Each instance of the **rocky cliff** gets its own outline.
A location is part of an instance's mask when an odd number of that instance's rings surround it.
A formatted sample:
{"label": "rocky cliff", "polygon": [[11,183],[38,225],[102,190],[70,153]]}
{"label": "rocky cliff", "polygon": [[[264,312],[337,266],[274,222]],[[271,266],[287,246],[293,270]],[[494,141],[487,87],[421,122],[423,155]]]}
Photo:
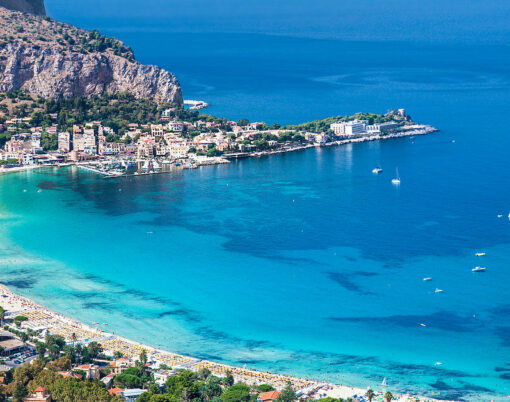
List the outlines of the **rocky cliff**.
{"label": "rocky cliff", "polygon": [[64,97],[100,95],[106,93],[127,92],[138,98],[152,98],[156,100],[180,104],[182,101],[181,88],[175,76],[159,67],[143,65],[135,61],[132,50],[116,39],[104,37],[96,31],[90,32],[44,18],[20,13],[0,8],[0,92],[19,90],[26,90],[32,94],[47,97]]}
{"label": "rocky cliff", "polygon": [[0,0],[0,6],[12,10],[20,11],[42,16],[46,15],[45,5],[44,4],[44,0]]}

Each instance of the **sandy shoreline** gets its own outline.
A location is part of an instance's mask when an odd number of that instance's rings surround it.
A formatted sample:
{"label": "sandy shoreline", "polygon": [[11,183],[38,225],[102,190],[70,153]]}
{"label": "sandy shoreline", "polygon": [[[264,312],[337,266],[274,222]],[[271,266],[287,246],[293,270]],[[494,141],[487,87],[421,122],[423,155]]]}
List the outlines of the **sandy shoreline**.
{"label": "sandy shoreline", "polygon": [[[72,334],[76,335],[80,343],[86,344],[93,341],[101,343],[107,355],[112,355],[116,352],[122,352],[125,357],[137,359],[142,350],[145,350],[149,357],[149,361],[153,361],[159,364],[166,364],[172,367],[180,367],[196,371],[204,367],[208,368],[214,375],[223,376],[227,370],[231,371],[235,378],[236,382],[243,382],[250,385],[268,383],[279,389],[283,388],[287,382],[291,382],[296,390],[304,394],[314,392],[337,398],[346,398],[365,394],[366,389],[316,381],[307,379],[236,367],[172,353],[146,345],[141,344],[83,323],[51,310],[11,291],[7,286],[0,284],[0,305],[7,311],[6,318],[12,318],[17,315],[22,314],[30,319],[23,324],[30,328],[42,329],[48,333],[63,336],[68,343],[72,343]],[[397,401],[434,401],[434,399],[417,397],[408,395],[394,395]],[[383,389],[375,389],[377,397],[372,400],[377,401],[382,400]]]}

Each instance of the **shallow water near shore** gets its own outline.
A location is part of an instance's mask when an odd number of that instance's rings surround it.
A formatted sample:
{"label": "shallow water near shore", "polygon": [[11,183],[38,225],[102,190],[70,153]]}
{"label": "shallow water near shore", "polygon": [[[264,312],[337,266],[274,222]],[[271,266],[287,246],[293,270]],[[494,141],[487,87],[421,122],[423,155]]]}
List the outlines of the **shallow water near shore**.
{"label": "shallow water near shore", "polygon": [[[213,105],[206,111],[231,118],[293,123],[357,111],[385,112],[387,108],[404,107],[417,121],[434,125],[442,131],[430,136],[316,149],[161,175],[109,180],[75,168],[47,169],[0,176],[0,276],[2,283],[48,307],[89,323],[108,322],[107,330],[158,347],[211,360],[376,389],[386,376],[389,390],[471,400],[501,399],[510,394],[510,302],[507,285],[510,275],[510,208],[508,119],[510,100],[510,53],[507,46],[323,40],[247,34],[154,32],[141,24],[129,29],[100,19],[94,26],[131,44],[140,61],[158,64],[178,74],[186,98],[202,99]],[[403,183],[399,188],[389,183],[398,166]],[[487,273],[475,274],[470,270],[476,265],[487,266]],[[77,14],[65,20],[87,27]],[[370,173],[377,164],[385,168],[381,176]],[[479,250],[488,253],[483,257],[474,257]]]}

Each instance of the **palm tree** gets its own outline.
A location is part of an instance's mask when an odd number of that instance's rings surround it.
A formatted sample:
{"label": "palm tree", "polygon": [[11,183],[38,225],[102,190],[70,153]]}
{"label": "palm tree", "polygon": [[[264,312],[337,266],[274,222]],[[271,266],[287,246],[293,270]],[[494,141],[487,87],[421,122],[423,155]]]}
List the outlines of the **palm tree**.
{"label": "palm tree", "polygon": [[372,389],[368,389],[366,393],[366,397],[368,398],[369,402],[371,402],[375,395],[374,391]]}
{"label": "palm tree", "polygon": [[393,398],[393,396],[391,392],[387,391],[384,395],[384,400],[385,398],[386,402],[390,402]]}
{"label": "palm tree", "polygon": [[76,340],[77,342],[77,335],[73,332],[71,335],[71,339],[73,343],[73,348],[75,345]]}
{"label": "palm tree", "polygon": [[5,314],[6,312],[4,308],[0,306],[0,324],[3,328],[3,321],[5,318]]}

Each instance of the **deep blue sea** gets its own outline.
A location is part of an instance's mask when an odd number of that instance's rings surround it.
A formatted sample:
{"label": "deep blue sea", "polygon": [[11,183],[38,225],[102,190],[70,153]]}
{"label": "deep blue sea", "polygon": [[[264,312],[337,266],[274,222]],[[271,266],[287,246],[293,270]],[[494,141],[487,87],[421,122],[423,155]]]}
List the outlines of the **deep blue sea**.
{"label": "deep blue sea", "polygon": [[[306,6],[298,14],[285,0],[276,8],[282,22],[256,8],[257,20],[246,17],[246,8],[232,6],[227,13],[214,1],[209,19],[200,0],[195,10],[175,2],[147,1],[160,8],[143,7],[130,0],[118,11],[102,2],[49,0],[47,9],[55,18],[121,38],[133,47],[139,60],[167,68],[179,76],[185,98],[211,102],[210,113],[235,119],[288,123],[362,111],[378,112],[403,107],[418,121],[436,126],[441,132],[428,136],[310,150],[161,175],[108,180],[75,168],[51,169],[0,176],[0,280],[19,292],[61,312],[88,322],[107,322],[111,331],[168,350],[213,360],[364,387],[377,387],[386,376],[389,390],[471,400],[501,399],[510,394],[510,223],[507,217],[510,211],[510,48],[508,26],[499,21],[510,14],[504,2],[486,2],[480,10],[457,1],[436,2],[444,18],[431,12],[416,20],[424,8],[415,1],[399,13],[378,5],[385,28],[371,26],[379,19],[367,12],[368,23],[355,16],[353,3],[347,2],[345,24],[334,24],[326,12],[322,18],[307,19]],[[399,188],[389,183],[398,167],[402,182]],[[385,168],[381,176],[370,173],[377,164]],[[479,264],[488,270],[478,275],[470,270]],[[182,19],[174,22],[169,16],[174,10]]]}

